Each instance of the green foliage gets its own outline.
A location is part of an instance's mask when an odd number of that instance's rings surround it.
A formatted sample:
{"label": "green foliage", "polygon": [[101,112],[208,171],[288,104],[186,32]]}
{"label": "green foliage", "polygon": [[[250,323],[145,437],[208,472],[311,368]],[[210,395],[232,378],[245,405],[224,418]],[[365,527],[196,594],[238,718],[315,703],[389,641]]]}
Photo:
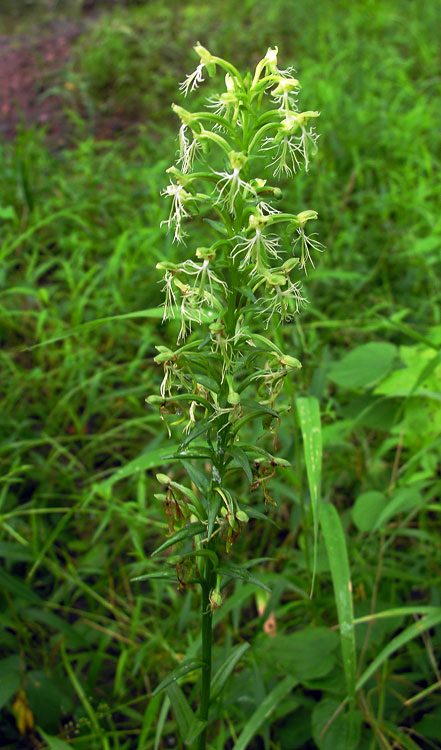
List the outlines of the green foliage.
{"label": "green foliage", "polygon": [[[66,101],[74,122],[69,148],[50,150],[40,132],[22,129],[14,143],[1,143],[0,221],[1,225],[1,526],[0,553],[3,565],[0,596],[1,745],[9,750],[25,744],[16,722],[30,706],[36,723],[29,741],[56,750],[63,747],[145,750],[176,742],[177,730],[167,697],[150,695],[168,673],[199,654],[194,593],[165,581],[130,581],[154,573],[149,554],[162,543],[167,524],[152,495],[158,490],[154,474],[169,453],[161,420],[143,400],[159,387],[153,343],[171,346],[177,332],[173,322],[159,331],[159,319],[118,316],[159,308],[162,298],[156,261],[182,262],[158,224],[166,218],[162,176],[178,147],[168,139],[177,122],[167,114],[177,84],[191,68],[190,46],[199,38],[207,47],[242,66],[258,60],[262,49],[277,42],[281,58],[293,61],[302,82],[301,106],[311,102],[321,110],[319,151],[308,178],[283,182],[284,204],[318,209],[318,232],[327,249],[305,283],[309,305],[298,322],[275,332],[281,349],[299,357],[303,365],[290,399],[312,395],[320,400],[323,451],[322,500],[337,506],[346,545],[352,583],[358,680],[367,679],[356,692],[355,733],[359,748],[440,748],[437,658],[440,646],[439,549],[439,247],[439,44],[440,10],[437,3],[319,1],[313,4],[254,0],[246,3],[178,4],[112,4],[111,13],[94,18],[78,42],[76,56],[64,76],[78,84],[85,97]],[[219,735],[211,741],[216,750],[233,747],[268,695],[279,701],[248,746],[278,749],[339,747],[349,728],[349,711],[344,707],[323,735],[323,729],[348,696],[337,633],[339,622],[327,550],[319,534],[315,590],[309,599],[314,558],[314,522],[297,416],[293,408],[271,452],[291,462],[270,480],[269,491],[279,507],[269,513],[274,524],[262,530],[261,519],[250,517],[247,537],[237,542],[235,555],[262,559],[250,572],[272,592],[259,591],[246,580],[232,579],[213,618],[219,638],[213,652],[215,676],[235,649],[249,643],[210,710]],[[122,130],[116,141],[95,141],[90,116],[123,110],[126,105],[142,128]],[[274,692],[284,680],[284,648],[305,633],[309,646],[294,643],[288,662],[304,659],[284,697]],[[183,674],[178,683],[192,709],[196,704],[197,671]],[[247,492],[247,464],[237,452],[233,460],[238,492]],[[318,676],[313,636],[319,645],[335,635],[322,661],[328,671]],[[48,700],[30,698],[37,681]],[[202,459],[195,465],[192,482],[199,484]],[[74,686],[84,687],[90,715]],[[175,579],[176,560],[171,556],[168,579]],[[13,708],[21,687],[26,699]],[[248,444],[261,448],[251,433]]]}

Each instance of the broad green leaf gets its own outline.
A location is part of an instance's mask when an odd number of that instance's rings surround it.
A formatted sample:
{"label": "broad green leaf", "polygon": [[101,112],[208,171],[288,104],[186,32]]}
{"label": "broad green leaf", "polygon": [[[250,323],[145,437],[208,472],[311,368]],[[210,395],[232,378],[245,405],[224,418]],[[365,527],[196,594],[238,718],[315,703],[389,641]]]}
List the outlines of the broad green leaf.
{"label": "broad green leaf", "polygon": [[[400,358],[404,363],[405,367],[394,371],[375,389],[375,393],[396,397],[418,395],[436,398],[440,374],[441,375],[440,354],[433,356],[433,350],[416,345],[412,346],[401,346],[399,350]],[[420,388],[425,382],[426,388]]]}
{"label": "broad green leaf", "polygon": [[302,683],[322,678],[331,672],[336,662],[335,652],[339,644],[339,638],[337,633],[323,627],[310,627],[301,629],[286,635],[279,635],[265,644],[263,659],[268,660],[275,670],[295,677]]}
{"label": "broad green leaf", "polygon": [[397,350],[395,346],[387,342],[370,342],[370,343],[358,346],[329,368],[328,377],[339,386],[349,389],[372,386],[390,372],[394,360],[397,354]]}
{"label": "broad green leaf", "polygon": [[420,619],[394,638],[380,653],[363,673],[357,682],[355,686],[356,691],[360,690],[370,678],[389,657],[392,654],[408,642],[413,639],[420,636],[425,631],[441,623],[441,608],[437,608],[435,612],[425,615]]}
{"label": "broad green leaf", "polygon": [[407,512],[420,507],[424,502],[422,495],[418,490],[412,487],[404,487],[395,491],[390,499],[378,517],[373,529],[374,531],[383,528],[392,517],[399,513]]}
{"label": "broad green leaf", "polygon": [[63,683],[58,681],[53,677],[48,676],[43,670],[33,670],[26,673],[26,694],[30,708],[42,728],[50,734],[56,734],[59,728],[59,723],[62,716],[72,712],[74,707],[71,699],[63,690]]}
{"label": "broad green leaf", "polygon": [[39,728],[38,727],[38,731],[48,745],[49,750],[72,750],[73,746],[58,738],[58,737],[47,734],[43,729]]}
{"label": "broad green leaf", "polygon": [[191,745],[204,729],[208,723],[200,721],[192,710],[184,694],[178,685],[174,682],[167,687],[166,689],[182,740],[187,745]]}
{"label": "broad green leaf", "polygon": [[333,698],[326,697],[319,702],[314,708],[312,714],[312,732],[314,740],[319,750],[354,750],[358,747],[362,722],[363,718],[360,712],[356,711],[353,716],[342,712],[335,716],[341,704],[341,702]]}
{"label": "broad green leaf", "polygon": [[246,569],[238,565],[226,562],[219,566],[216,572],[230,578],[242,580],[248,583],[256,585],[268,592],[271,592],[271,589],[263,583]]}
{"label": "broad green leaf", "polygon": [[211,683],[211,703],[218,697],[228,678],[243,655],[251,645],[245,642],[236,646],[230,650],[229,654],[216,673],[213,677]]}
{"label": "broad green leaf", "polygon": [[314,560],[311,590],[313,590],[316,570],[318,534],[320,513],[321,480],[322,458],[322,439],[319,400],[313,396],[296,398],[297,412],[302,433],[304,453],[314,522]]}
{"label": "broad green leaf", "polygon": [[21,681],[19,671],[15,672],[12,672],[8,674],[2,674],[0,682],[0,709],[13,697],[20,687]]}
{"label": "broad green leaf", "polygon": [[387,499],[383,493],[376,491],[368,491],[358,496],[351,510],[351,516],[353,521],[359,530],[363,532],[369,532],[374,529],[381,514],[384,510],[387,503]]}
{"label": "broad green leaf", "polygon": [[344,670],[346,679],[348,696],[350,700],[353,698],[355,689],[356,669],[356,658],[352,591],[349,564],[344,533],[338,513],[335,507],[329,502],[322,505],[320,515],[320,521],[329,561],[340,630],[340,635]]}
{"label": "broad green leaf", "polygon": [[271,715],[290,691],[299,683],[294,677],[288,676],[283,679],[265,698],[247,722],[232,750],[245,750],[251,740],[257,733],[262,725]]}
{"label": "broad green leaf", "polygon": [[152,558],[169,547],[177,543],[185,540],[206,531],[206,526],[200,522],[195,522],[187,525],[174,534],[155,550],[151,554]]}
{"label": "broad green leaf", "polygon": [[181,677],[204,666],[204,662],[198,659],[190,659],[183,662],[166,677],[161,682],[152,693],[152,697],[154,697],[171,684]]}

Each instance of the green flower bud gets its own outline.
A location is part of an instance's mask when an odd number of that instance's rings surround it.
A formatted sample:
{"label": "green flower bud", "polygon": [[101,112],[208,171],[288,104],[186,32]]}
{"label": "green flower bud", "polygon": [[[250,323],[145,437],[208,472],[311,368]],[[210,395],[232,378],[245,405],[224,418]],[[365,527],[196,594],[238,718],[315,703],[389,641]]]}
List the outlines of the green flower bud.
{"label": "green flower bud", "polygon": [[299,258],[294,258],[294,257],[289,259],[282,264],[281,268],[286,274],[290,273],[293,269],[299,262]]}
{"label": "green flower bud", "polygon": [[198,247],[196,250],[196,257],[197,257],[203,260],[207,260],[211,262],[215,260],[216,256],[216,252],[211,249],[212,248],[202,247]]}
{"label": "green flower bud", "polygon": [[241,170],[247,161],[247,157],[244,153],[240,152],[230,151],[229,158],[230,164],[233,169]]}
{"label": "green flower bud", "polygon": [[314,220],[318,218],[318,214],[316,211],[312,210],[308,210],[298,213],[297,215],[297,220],[302,228],[309,220]]}
{"label": "green flower bud", "polygon": [[210,596],[210,600],[211,608],[214,609],[222,605],[222,597],[221,592],[215,589],[211,591]]}
{"label": "green flower bud", "polygon": [[194,114],[190,112],[182,107],[172,102],[172,109],[178,116],[185,125],[191,126],[197,123],[197,119]]}
{"label": "green flower bud", "polygon": [[161,396],[152,394],[154,395],[152,395],[148,396],[145,400],[146,403],[153,406],[158,405],[164,404],[164,400]]}
{"label": "green flower bud", "polygon": [[156,268],[157,270],[166,271],[177,272],[179,271],[179,267],[175,264],[171,262],[166,261],[162,261],[156,264]]}
{"label": "green flower bud", "polygon": [[158,482],[167,486],[169,485],[172,480],[166,475],[161,473],[156,474],[156,476]]}
{"label": "green flower bud", "polygon": [[240,510],[236,512],[236,516],[237,520],[243,523],[247,523],[249,521],[249,517],[248,516],[244,511]]}
{"label": "green flower bud", "polygon": [[209,51],[198,42],[194,47],[194,50],[200,58],[202,64],[203,63],[210,77],[214,76],[216,72],[216,65],[213,57]]}
{"label": "green flower bud", "polygon": [[267,282],[272,286],[281,286],[287,283],[287,279],[286,275],[279,274],[275,273],[271,274],[271,273],[267,275]]}
{"label": "green flower bud", "polygon": [[228,395],[227,400],[231,405],[236,406],[240,403],[240,396],[237,392],[233,391],[230,391]]}
{"label": "green flower bud", "polygon": [[298,369],[302,367],[302,366],[299,360],[295,358],[288,355],[284,355],[283,358],[280,358],[280,364],[289,368],[290,369]]}

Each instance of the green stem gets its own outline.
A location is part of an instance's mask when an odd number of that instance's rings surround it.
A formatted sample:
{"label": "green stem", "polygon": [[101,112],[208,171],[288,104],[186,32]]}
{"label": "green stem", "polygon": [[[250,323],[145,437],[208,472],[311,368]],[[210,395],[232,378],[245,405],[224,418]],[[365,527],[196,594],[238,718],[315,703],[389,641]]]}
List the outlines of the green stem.
{"label": "green stem", "polygon": [[[202,621],[202,660],[205,664],[202,668],[201,693],[200,710],[199,715],[200,721],[207,721],[209,709],[210,701],[211,666],[212,632],[212,613],[210,601],[210,595],[212,579],[211,571],[212,567],[211,561],[207,559],[206,578],[202,586],[202,609],[201,613]],[[201,734],[199,740],[199,750],[206,750],[207,727]]]}

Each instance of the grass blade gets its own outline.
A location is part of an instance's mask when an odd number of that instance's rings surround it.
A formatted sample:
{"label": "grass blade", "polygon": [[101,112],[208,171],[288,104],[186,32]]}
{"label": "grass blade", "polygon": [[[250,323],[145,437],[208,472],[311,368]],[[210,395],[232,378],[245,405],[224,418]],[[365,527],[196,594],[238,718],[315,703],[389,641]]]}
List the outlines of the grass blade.
{"label": "grass blade", "polygon": [[274,710],[298,682],[297,679],[291,676],[287,676],[268,694],[249,719],[232,750],[244,750],[263,724],[269,717]]}
{"label": "grass blade", "polygon": [[353,699],[355,692],[356,666],[356,658],[352,590],[349,565],[346,544],[344,533],[337,511],[331,503],[325,503],[322,507],[320,513],[321,526],[329,560],[340,629],[340,635],[344,669],[349,700]]}
{"label": "grass blade", "polygon": [[312,506],[314,529],[314,559],[311,590],[311,594],[314,586],[317,558],[317,548],[320,512],[321,478],[322,456],[322,440],[319,401],[315,396],[296,398],[296,406],[302,433],[305,461]]}
{"label": "grass blade", "polygon": [[86,713],[89,717],[92,726],[96,733],[97,738],[101,740],[103,750],[110,750],[108,738],[104,735],[99,723],[98,718],[87,696],[70,663],[65,650],[64,641],[61,641],[61,646],[60,650],[62,661],[68,675],[70,681]]}
{"label": "grass blade", "polygon": [[115,482],[142,471],[146,471],[172,461],[179,460],[179,457],[174,455],[175,450],[172,445],[144,453],[137,458],[131,461],[116,471],[109,477],[101,482],[97,483],[93,486],[93,490],[98,493],[105,493],[112,487]]}
{"label": "grass blade", "polygon": [[153,308],[151,309],[140,310],[122,314],[95,319],[71,328],[56,336],[28,347],[24,347],[22,351],[30,351],[34,349],[54,343],[69,337],[89,330],[106,323],[137,318],[146,318],[161,319],[163,315],[163,308]]}
{"label": "grass blade", "polygon": [[393,653],[406,643],[416,637],[420,635],[429,628],[433,627],[441,622],[441,607],[435,612],[424,616],[401,633],[394,638],[379,654],[361,676],[355,686],[356,691],[360,690],[364,685],[383,663]]}

